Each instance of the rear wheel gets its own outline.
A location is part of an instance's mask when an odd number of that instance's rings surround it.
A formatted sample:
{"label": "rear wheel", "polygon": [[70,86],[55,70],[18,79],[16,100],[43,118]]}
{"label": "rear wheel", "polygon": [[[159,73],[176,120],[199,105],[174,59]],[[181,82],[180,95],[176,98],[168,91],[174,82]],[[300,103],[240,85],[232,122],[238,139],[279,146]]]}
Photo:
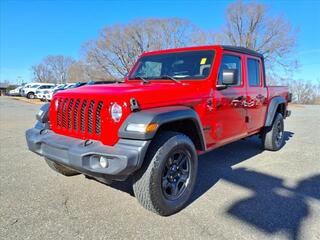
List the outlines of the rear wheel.
{"label": "rear wheel", "polygon": [[79,173],[64,166],[56,163],[48,159],[46,159],[46,161],[49,167],[53,170],[65,176],[72,176],[80,174],[81,173]]}
{"label": "rear wheel", "polygon": [[262,136],[262,138],[264,149],[273,151],[277,151],[278,150],[283,146],[284,142],[284,124],[283,117],[281,113],[277,113],[273,122],[272,126],[264,129]]}
{"label": "rear wheel", "polygon": [[181,210],[187,203],[193,191],[196,179],[198,163],[197,154],[193,143],[186,135],[174,132],[164,132],[157,135],[148,152],[145,163],[149,163],[142,169],[140,173],[135,176],[133,188],[135,195],[140,203],[147,209],[160,215],[167,216],[175,213]]}

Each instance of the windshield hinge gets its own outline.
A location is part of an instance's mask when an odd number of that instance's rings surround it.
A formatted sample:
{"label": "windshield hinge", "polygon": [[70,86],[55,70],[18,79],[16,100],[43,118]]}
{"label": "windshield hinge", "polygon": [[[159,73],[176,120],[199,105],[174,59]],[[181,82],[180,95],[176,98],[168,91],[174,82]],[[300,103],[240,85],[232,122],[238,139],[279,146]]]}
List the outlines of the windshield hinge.
{"label": "windshield hinge", "polygon": [[130,107],[132,112],[135,112],[140,110],[140,107],[138,102],[135,98],[131,98],[130,101]]}

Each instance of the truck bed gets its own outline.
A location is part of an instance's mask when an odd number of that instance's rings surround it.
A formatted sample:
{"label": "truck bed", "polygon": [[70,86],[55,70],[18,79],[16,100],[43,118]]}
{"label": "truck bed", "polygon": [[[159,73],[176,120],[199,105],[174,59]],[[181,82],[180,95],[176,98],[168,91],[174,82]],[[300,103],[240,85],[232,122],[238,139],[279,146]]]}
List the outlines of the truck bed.
{"label": "truck bed", "polygon": [[268,99],[270,100],[274,97],[279,96],[283,96],[286,100],[287,102],[288,100],[288,96],[289,90],[287,86],[267,86],[268,94]]}

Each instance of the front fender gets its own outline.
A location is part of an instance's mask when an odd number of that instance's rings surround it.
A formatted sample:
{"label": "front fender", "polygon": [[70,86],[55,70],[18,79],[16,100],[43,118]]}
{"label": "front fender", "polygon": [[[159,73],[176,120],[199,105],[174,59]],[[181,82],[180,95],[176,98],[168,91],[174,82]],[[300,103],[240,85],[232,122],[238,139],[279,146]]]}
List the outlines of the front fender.
{"label": "front fender", "polygon": [[119,130],[118,135],[121,138],[133,139],[142,140],[149,140],[153,138],[157,131],[148,133],[135,132],[125,131],[129,123],[143,124],[147,125],[151,123],[155,123],[159,125],[159,127],[164,124],[176,121],[185,120],[192,120],[196,126],[198,134],[200,134],[201,143],[203,146],[205,145],[203,136],[203,132],[200,120],[197,113],[192,109],[188,107],[182,106],[172,106],[168,107],[164,107],[149,109],[131,113],[122,125]]}

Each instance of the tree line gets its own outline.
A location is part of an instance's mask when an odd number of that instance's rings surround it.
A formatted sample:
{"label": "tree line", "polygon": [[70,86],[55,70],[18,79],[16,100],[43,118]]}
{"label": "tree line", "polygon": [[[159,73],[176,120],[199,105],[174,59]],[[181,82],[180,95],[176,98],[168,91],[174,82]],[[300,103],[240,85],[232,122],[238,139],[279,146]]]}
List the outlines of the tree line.
{"label": "tree line", "polygon": [[285,83],[289,85],[295,101],[303,103],[313,103],[319,95],[319,84],[314,84],[301,80],[293,80],[288,77],[284,80],[283,76],[289,76],[297,69],[298,64],[294,54],[296,46],[297,32],[286,19],[281,16],[270,15],[270,9],[263,3],[236,1],[228,6],[225,13],[225,24],[216,32],[203,29],[186,19],[176,18],[160,19],[156,18],[135,20],[126,24],[109,25],[103,28],[96,39],[84,43],[81,49],[82,56],[80,61],[67,56],[48,56],[40,63],[31,67],[35,80],[41,82],[53,82],[57,83],[74,82],[93,80],[98,81],[109,81],[122,80],[141,53],[148,51],[199,45],[222,44],[245,47],[258,51],[264,55],[267,72],[267,80],[269,84]]}

